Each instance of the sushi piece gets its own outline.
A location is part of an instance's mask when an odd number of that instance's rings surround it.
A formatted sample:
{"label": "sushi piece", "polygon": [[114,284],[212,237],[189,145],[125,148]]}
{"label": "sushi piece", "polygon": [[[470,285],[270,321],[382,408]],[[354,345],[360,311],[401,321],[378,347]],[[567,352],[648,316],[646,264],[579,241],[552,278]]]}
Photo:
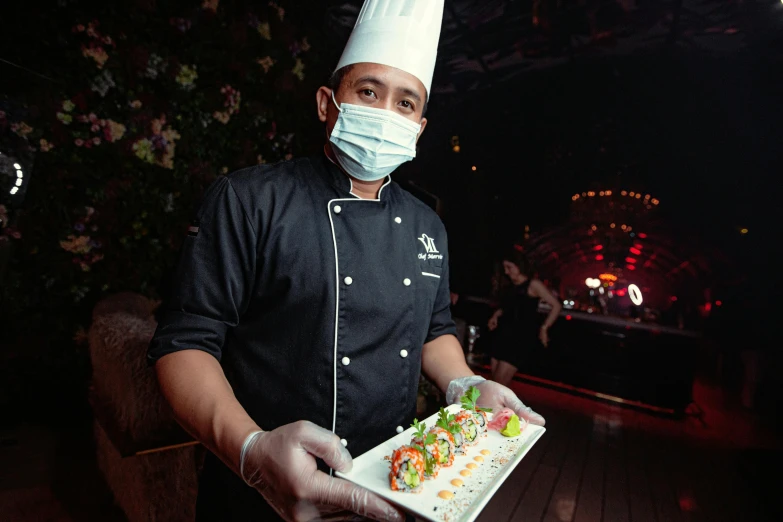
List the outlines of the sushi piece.
{"label": "sushi piece", "polygon": [[440,450],[435,435],[427,432],[427,428],[425,422],[418,422],[415,418],[412,426],[416,431],[411,442],[411,446],[421,451],[425,462],[425,479],[436,478],[440,467]]}
{"label": "sushi piece", "polygon": [[455,415],[455,421],[461,426],[464,436],[463,446],[472,446],[478,443],[479,437],[479,433],[475,419],[471,411],[464,410]]}
{"label": "sushi piece", "polygon": [[403,446],[392,452],[391,469],[389,476],[391,490],[396,491],[418,493],[422,490],[424,479],[424,470],[425,466],[424,459],[420,451],[410,446]]}
{"label": "sushi piece", "polygon": [[483,437],[487,436],[488,432],[488,416],[485,410],[480,410],[473,412],[473,416],[476,423],[477,428],[479,432],[479,436]]}
{"label": "sushi piece", "polygon": [[453,435],[447,430],[439,426],[435,426],[430,429],[429,433],[435,435],[439,456],[438,464],[444,467],[448,467],[453,464],[455,455],[455,443]]}
{"label": "sushi piece", "polygon": [[450,432],[454,440],[455,450],[455,454],[459,455],[463,455],[467,454],[467,447],[465,444],[465,435],[461,424],[457,422],[454,415],[450,414],[443,408],[441,408],[436,425]]}
{"label": "sushi piece", "polygon": [[477,405],[477,401],[480,395],[480,391],[472,385],[461,398],[461,401],[463,409],[470,412],[473,416],[479,436],[486,435],[487,431],[488,420],[487,413],[492,411],[492,409],[480,407]]}

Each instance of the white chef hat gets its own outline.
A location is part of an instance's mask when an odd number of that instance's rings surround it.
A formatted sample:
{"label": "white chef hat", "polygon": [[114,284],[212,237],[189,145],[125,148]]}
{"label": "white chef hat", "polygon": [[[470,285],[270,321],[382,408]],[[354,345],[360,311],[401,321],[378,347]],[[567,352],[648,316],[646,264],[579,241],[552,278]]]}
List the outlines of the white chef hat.
{"label": "white chef hat", "polygon": [[443,14],[444,0],[365,0],[352,33],[335,70],[348,65],[365,62],[382,64],[400,69],[417,77],[423,84],[429,96],[435,64]]}

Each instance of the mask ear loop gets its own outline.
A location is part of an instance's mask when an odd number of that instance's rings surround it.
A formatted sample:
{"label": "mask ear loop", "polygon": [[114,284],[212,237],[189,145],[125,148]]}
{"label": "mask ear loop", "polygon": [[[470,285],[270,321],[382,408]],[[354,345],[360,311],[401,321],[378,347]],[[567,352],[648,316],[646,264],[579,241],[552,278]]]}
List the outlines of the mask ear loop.
{"label": "mask ear loop", "polygon": [[334,94],[334,90],[332,90],[331,96],[334,104],[338,111],[342,113],[343,111],[340,106],[337,105]]}

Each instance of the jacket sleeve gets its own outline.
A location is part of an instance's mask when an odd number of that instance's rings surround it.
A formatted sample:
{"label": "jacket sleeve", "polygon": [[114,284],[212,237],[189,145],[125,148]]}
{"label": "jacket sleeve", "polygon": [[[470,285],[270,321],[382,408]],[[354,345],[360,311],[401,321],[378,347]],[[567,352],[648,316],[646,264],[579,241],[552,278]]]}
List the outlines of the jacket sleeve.
{"label": "jacket sleeve", "polygon": [[153,363],[165,355],[181,350],[194,349],[205,351],[220,360],[227,331],[238,324],[249,301],[255,279],[258,236],[229,178],[221,177],[210,186],[184,241],[177,269],[173,278],[170,295],[160,315],[161,319],[148,350],[148,361]]}

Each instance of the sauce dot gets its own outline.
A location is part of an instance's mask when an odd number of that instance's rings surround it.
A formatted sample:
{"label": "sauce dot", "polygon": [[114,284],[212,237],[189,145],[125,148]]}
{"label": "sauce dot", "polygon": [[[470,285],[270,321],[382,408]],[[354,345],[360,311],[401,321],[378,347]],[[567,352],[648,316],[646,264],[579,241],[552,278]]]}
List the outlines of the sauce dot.
{"label": "sauce dot", "polygon": [[483,462],[484,460],[484,458],[480,456],[475,456],[473,460],[477,462]]}
{"label": "sauce dot", "polygon": [[460,487],[463,485],[463,481],[459,479],[453,479],[450,483],[456,487]]}
{"label": "sauce dot", "polygon": [[442,499],[446,499],[446,500],[450,499],[454,496],[452,492],[445,490],[443,490],[438,493],[438,497]]}
{"label": "sauce dot", "polygon": [[462,477],[467,477],[471,475],[471,471],[467,469],[460,471],[460,475],[464,476]]}
{"label": "sauce dot", "polygon": [[477,464],[473,463],[469,463],[465,466],[468,468],[472,470],[472,469],[476,469],[478,466]]}
{"label": "sauce dot", "polygon": [[491,453],[491,451],[486,449],[482,450],[481,449],[481,453],[484,455],[490,455]]}

